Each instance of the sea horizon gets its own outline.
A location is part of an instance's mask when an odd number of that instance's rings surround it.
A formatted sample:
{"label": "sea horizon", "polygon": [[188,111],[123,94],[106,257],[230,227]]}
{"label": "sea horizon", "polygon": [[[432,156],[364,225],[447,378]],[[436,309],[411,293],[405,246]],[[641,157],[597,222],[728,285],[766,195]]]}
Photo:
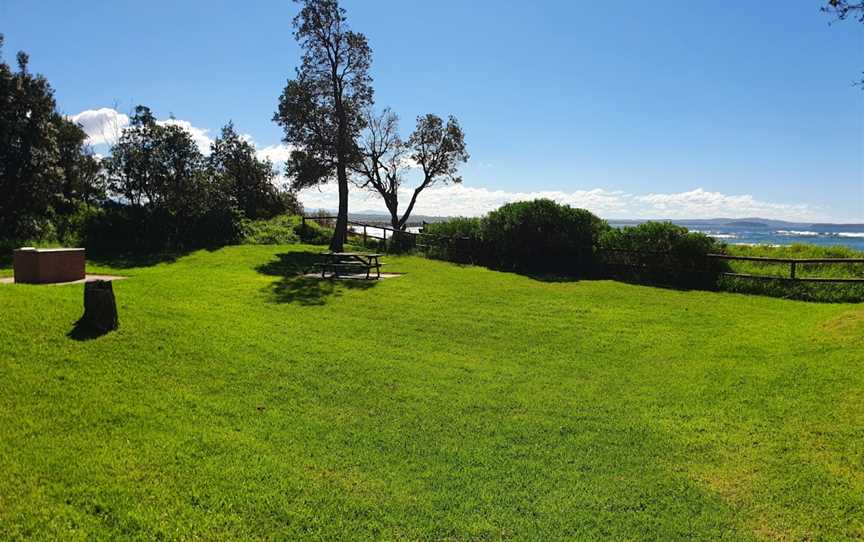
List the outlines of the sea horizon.
{"label": "sea horizon", "polygon": [[[721,242],[732,245],[772,245],[779,246],[797,244],[810,244],[822,246],[837,246],[864,251],[864,223],[801,222],[754,217],[750,218],[679,219],[675,218],[647,219],[605,219],[612,227],[625,227],[651,221],[670,222],[684,227],[693,232],[703,233]],[[351,214],[352,219],[369,223],[380,224],[389,222],[389,216],[379,213],[361,212]],[[420,231],[424,222],[438,222],[452,217],[429,216],[419,215],[411,220],[409,231]],[[368,229],[369,234],[380,235],[381,232]]]}

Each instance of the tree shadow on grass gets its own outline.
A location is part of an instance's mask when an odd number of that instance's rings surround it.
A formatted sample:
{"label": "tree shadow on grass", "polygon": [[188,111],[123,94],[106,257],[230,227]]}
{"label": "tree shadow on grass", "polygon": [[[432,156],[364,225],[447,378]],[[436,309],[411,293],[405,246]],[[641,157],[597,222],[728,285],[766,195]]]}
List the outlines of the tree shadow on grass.
{"label": "tree shadow on grass", "polygon": [[[184,251],[158,252],[125,252],[117,253],[88,251],[87,256],[87,261],[102,266],[117,269],[123,269],[145,267],[149,267],[164,263],[174,263],[179,259],[191,253],[194,250],[188,250]],[[216,249],[206,249],[211,251]]]}
{"label": "tree shadow on grass", "polygon": [[583,276],[576,276],[552,273],[517,272],[514,273],[536,281],[554,283],[562,283],[577,282],[587,280],[587,278]]}
{"label": "tree shadow on grass", "polygon": [[277,259],[257,267],[257,271],[265,275],[280,277],[281,278],[264,289],[273,303],[296,303],[307,306],[323,305],[328,297],[341,295],[345,290],[368,290],[377,284],[378,280],[348,279],[341,280],[327,279],[322,279],[318,276],[305,276],[315,270],[315,264],[322,261],[322,254],[311,252],[292,252],[288,253],[277,254]]}
{"label": "tree shadow on grass", "polygon": [[296,276],[294,277],[286,277],[272,284],[268,289],[271,299],[277,303],[296,303],[307,306],[323,305],[328,297],[341,295],[348,290],[367,290],[377,285],[377,280],[353,279],[338,280],[330,279],[322,279],[318,277]]}
{"label": "tree shadow on grass", "polygon": [[589,282],[593,281],[608,280],[622,283],[684,292],[698,290],[713,291],[717,289],[711,283],[687,281],[676,283],[663,279],[666,277],[648,276],[641,276],[637,274],[605,273],[597,273],[589,275],[571,275],[526,273],[516,272],[518,274],[539,282],[558,283]]}
{"label": "tree shadow on grass", "polygon": [[307,251],[281,253],[276,255],[277,259],[266,263],[256,267],[256,271],[262,274],[271,276],[288,277],[300,275],[311,272],[315,270],[315,264],[323,261],[323,256],[319,253]]}

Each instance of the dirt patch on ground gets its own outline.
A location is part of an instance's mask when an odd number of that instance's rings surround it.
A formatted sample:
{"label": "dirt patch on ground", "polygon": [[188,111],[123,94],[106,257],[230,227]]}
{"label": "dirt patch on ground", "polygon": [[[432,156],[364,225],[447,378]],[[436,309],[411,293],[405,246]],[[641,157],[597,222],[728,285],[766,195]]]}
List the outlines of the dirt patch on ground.
{"label": "dirt patch on ground", "polygon": [[845,312],[836,317],[823,322],[820,326],[820,334],[830,339],[836,339],[860,341],[864,341],[864,308],[856,308]]}

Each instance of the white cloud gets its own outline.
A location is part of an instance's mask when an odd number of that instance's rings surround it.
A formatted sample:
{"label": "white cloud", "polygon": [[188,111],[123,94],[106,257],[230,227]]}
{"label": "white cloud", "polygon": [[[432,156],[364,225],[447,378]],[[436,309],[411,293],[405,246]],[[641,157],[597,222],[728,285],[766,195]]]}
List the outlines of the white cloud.
{"label": "white cloud", "polygon": [[[117,142],[125,129],[129,126],[129,116],[110,108],[102,108],[93,110],[86,110],[69,117],[70,120],[79,124],[88,136],[86,142],[91,145],[112,145]],[[177,119],[167,119],[156,122],[161,125],[171,125],[178,126],[189,133],[202,153],[209,154],[212,141],[208,134],[210,130],[195,127],[188,121]]]}
{"label": "white cloud", "polygon": [[[575,207],[585,208],[604,218],[737,218],[754,217],[809,221],[821,219],[819,210],[805,204],[791,204],[760,201],[749,195],[729,195],[697,189],[679,193],[638,195],[630,193],[599,188],[569,192],[553,191],[514,192],[467,186],[461,184],[435,187],[426,190],[419,197],[413,213],[436,216],[480,216],[508,202],[546,198]],[[338,205],[338,193],[334,183],[317,188],[306,189],[299,195],[306,208],[335,209]],[[386,213],[386,209],[379,197],[375,194],[352,187],[349,197],[349,208],[356,212],[375,211]],[[410,191],[400,191],[400,202],[410,201]]]}
{"label": "white cloud", "polygon": [[655,193],[636,197],[637,201],[653,211],[658,216],[673,218],[713,218],[720,217],[737,218],[752,217],[805,220],[815,220],[819,218],[817,210],[806,204],[798,204],[776,203],[757,200],[751,195],[728,195],[717,192],[710,192],[698,188],[687,192],[660,194]]}
{"label": "white cloud", "polygon": [[270,145],[257,150],[256,154],[259,159],[268,159],[275,164],[279,164],[287,162],[294,147],[282,143],[275,145]]}
{"label": "white cloud", "polygon": [[129,123],[129,117],[110,108],[102,108],[94,110],[86,110],[67,118],[73,122],[80,124],[82,128],[88,137],[86,142],[91,145],[112,144],[119,138],[123,130]]}

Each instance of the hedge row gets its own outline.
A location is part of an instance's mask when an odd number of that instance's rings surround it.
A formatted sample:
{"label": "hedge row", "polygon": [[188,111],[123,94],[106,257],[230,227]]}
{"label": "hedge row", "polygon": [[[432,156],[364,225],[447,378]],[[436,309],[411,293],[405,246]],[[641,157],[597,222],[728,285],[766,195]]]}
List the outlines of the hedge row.
{"label": "hedge row", "polygon": [[637,267],[640,263],[633,261],[646,253],[657,253],[673,259],[672,264],[691,271],[697,269],[705,254],[722,249],[710,237],[667,222],[651,222],[618,230],[585,209],[577,209],[545,199],[506,204],[482,218],[459,218],[427,225],[424,232],[441,237],[436,241],[429,240],[429,256],[460,262],[481,264],[500,269],[522,272],[550,272],[580,276],[603,274],[610,262],[621,262],[628,267]]}

